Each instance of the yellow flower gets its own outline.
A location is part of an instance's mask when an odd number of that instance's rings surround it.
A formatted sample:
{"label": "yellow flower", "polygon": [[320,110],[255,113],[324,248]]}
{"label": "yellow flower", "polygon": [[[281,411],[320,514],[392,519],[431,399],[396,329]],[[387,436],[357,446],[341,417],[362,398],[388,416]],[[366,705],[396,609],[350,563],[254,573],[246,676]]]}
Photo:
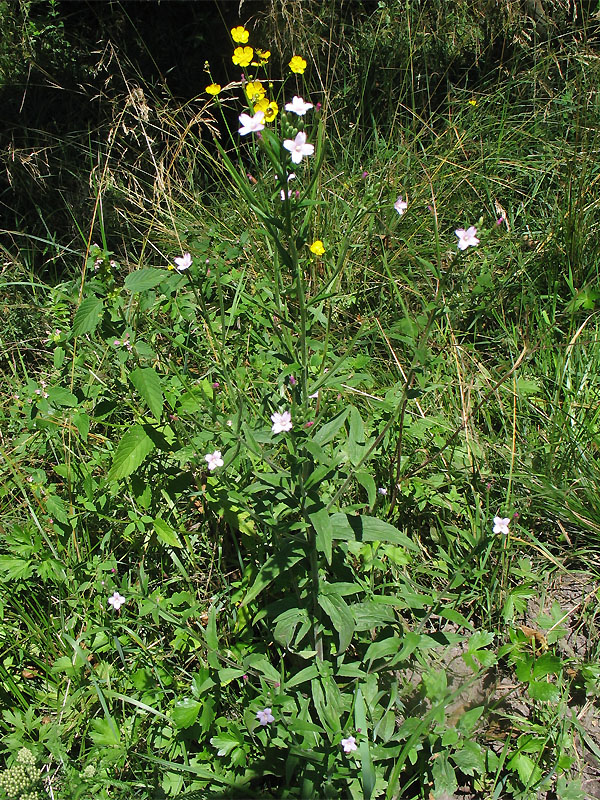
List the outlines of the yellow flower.
{"label": "yellow flower", "polygon": [[277,103],[274,101],[270,101],[265,97],[264,97],[254,104],[255,113],[261,110],[264,114],[264,120],[268,122],[272,121],[277,115],[279,109]]}
{"label": "yellow flower", "polygon": [[245,87],[245,91],[248,98],[252,103],[263,98],[266,93],[261,82],[259,81],[255,81],[253,82],[248,82]]}
{"label": "yellow flower", "polygon": [[475,106],[477,105],[477,101],[474,99],[470,99],[468,102],[470,105]]}
{"label": "yellow flower", "polygon": [[249,32],[242,26],[237,26],[231,30],[231,35],[234,42],[244,44],[248,43],[249,36]]}
{"label": "yellow flower", "polygon": [[303,58],[299,56],[293,56],[289,64],[290,70],[297,74],[303,74],[307,66],[307,62]]}
{"label": "yellow flower", "polygon": [[325,249],[322,240],[316,240],[311,244],[309,248],[311,252],[318,256],[322,256],[325,252]]}
{"label": "yellow flower", "polygon": [[267,63],[271,55],[271,52],[267,50],[268,51],[263,51],[257,48],[256,50],[256,54],[260,60],[261,64],[262,65]]}
{"label": "yellow flower", "polygon": [[239,47],[234,50],[232,57],[233,63],[242,67],[246,67],[251,63],[254,53],[251,47]]}
{"label": "yellow flower", "polygon": [[205,87],[205,91],[209,94],[214,96],[218,95],[221,90],[221,85],[213,83]]}

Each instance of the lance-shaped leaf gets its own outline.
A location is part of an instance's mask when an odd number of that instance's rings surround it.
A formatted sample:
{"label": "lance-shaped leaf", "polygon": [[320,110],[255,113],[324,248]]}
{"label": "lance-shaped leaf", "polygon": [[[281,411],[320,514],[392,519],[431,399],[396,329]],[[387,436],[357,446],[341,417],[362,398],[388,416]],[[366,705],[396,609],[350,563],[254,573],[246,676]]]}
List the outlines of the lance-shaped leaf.
{"label": "lance-shaped leaf", "polygon": [[158,422],[162,415],[164,399],[160,378],[152,367],[146,368],[138,368],[131,372],[130,379],[134,386],[139,392]]}

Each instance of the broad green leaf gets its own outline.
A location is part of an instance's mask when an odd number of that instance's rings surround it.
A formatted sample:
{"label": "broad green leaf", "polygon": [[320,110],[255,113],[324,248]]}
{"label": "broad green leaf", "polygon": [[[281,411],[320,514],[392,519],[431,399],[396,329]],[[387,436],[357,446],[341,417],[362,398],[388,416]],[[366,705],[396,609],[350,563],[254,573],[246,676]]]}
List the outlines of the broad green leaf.
{"label": "broad green leaf", "polygon": [[375,541],[389,543],[404,547],[414,552],[418,552],[419,548],[403,533],[385,521],[366,515],[350,516],[340,512],[333,514],[330,518],[333,529],[333,538],[337,540],[370,542]]}
{"label": "broad green leaf", "polygon": [[32,564],[30,561],[5,555],[0,555],[0,570],[6,580],[19,579],[25,579],[31,576],[33,572]]}
{"label": "broad green leaf", "polygon": [[213,604],[208,611],[208,618],[204,634],[207,645],[210,649],[216,652],[219,652],[219,644],[216,621],[217,615],[217,609]]}
{"label": "broad green leaf", "polygon": [[285,687],[289,689],[290,688],[317,677],[318,671],[314,664],[303,669],[298,672],[285,682]]}
{"label": "broad green leaf", "polygon": [[308,515],[316,533],[316,546],[318,551],[324,553],[328,564],[331,564],[332,552],[332,545],[333,531],[330,520],[329,514],[324,507]]}
{"label": "broad green leaf", "polygon": [[559,700],[560,694],[558,687],[552,683],[541,680],[539,681],[532,681],[528,686],[528,693],[531,698],[538,701],[549,702],[556,702]]}
{"label": "broad green leaf", "polygon": [[144,268],[146,269],[137,270],[130,273],[125,277],[124,285],[127,290],[133,293],[141,292],[153,288],[159,284],[162,280],[166,278],[168,274],[165,270],[161,270],[154,268]]}
{"label": "broad green leaf", "polygon": [[373,642],[367,649],[362,662],[372,662],[378,659],[391,656],[395,654],[399,651],[403,641],[397,637],[391,637],[380,641]]}
{"label": "broad green leaf", "polygon": [[157,421],[160,421],[164,403],[164,398],[160,378],[151,366],[146,368],[138,368],[131,372],[129,377],[132,383],[138,391],[148,406]]}
{"label": "broad green leaf", "polygon": [[[285,647],[289,647],[294,640],[298,626],[302,625],[307,629],[309,625],[309,618],[306,609],[293,608],[283,612],[275,619],[273,633],[274,638]],[[299,637],[294,644],[298,646],[304,637],[299,634]]]}
{"label": "broad green leaf", "polygon": [[350,609],[342,597],[338,594],[319,594],[318,599],[319,604],[332,623],[339,635],[339,653],[344,652],[351,642],[354,631],[354,620]]}
{"label": "broad green leaf", "polygon": [[166,545],[173,548],[181,548],[182,546],[178,538],[176,533],[170,525],[160,517],[157,517],[154,521],[154,530],[158,539]]}
{"label": "broad green leaf", "polygon": [[466,740],[460,750],[454,752],[451,756],[453,762],[460,771],[467,775],[472,776],[476,773],[481,774],[485,774],[485,757],[480,745],[474,741],[470,740]]}
{"label": "broad green leaf", "polygon": [[143,462],[148,455],[154,450],[155,444],[141,425],[136,424],[125,433],[118,446],[113,458],[113,462],[107,477],[109,481],[119,480],[132,474]]}
{"label": "broad green leaf", "polygon": [[458,785],[454,769],[448,759],[448,755],[446,751],[439,752],[433,761],[432,774],[434,781],[434,795],[438,796],[445,792],[448,795],[454,795]]}
{"label": "broad green leaf", "polygon": [[192,698],[185,698],[176,702],[171,715],[174,725],[179,729],[187,728],[194,724],[203,705]]}
{"label": "broad green leaf", "polygon": [[562,666],[561,659],[551,653],[547,653],[537,658],[533,666],[532,677],[536,679],[552,674],[557,675],[561,670]]}
{"label": "broad green leaf", "polygon": [[281,574],[286,572],[303,558],[305,557],[304,551],[295,544],[290,542],[282,547],[279,551],[267,559],[261,568],[253,584],[239,606],[243,607],[248,604],[253,600]]}
{"label": "broad green leaf", "polygon": [[268,680],[277,684],[281,681],[281,675],[269,661],[263,656],[257,653],[255,653],[245,658],[243,663],[245,667],[249,667],[259,672]]}
{"label": "broad green leaf", "polygon": [[88,437],[90,426],[90,417],[86,412],[82,411],[78,411],[73,414],[72,419],[73,423],[77,429],[79,433],[81,438],[85,441]]}
{"label": "broad green leaf", "polygon": [[535,761],[525,754],[517,752],[508,762],[509,769],[517,772],[522,783],[530,786],[540,780],[542,773],[540,769],[536,764]]}
{"label": "broad green leaf", "polygon": [[240,678],[246,673],[242,668],[228,667],[218,670],[219,681],[222,687],[228,685],[231,681],[236,680]]}
{"label": "broad green leaf", "polygon": [[367,492],[367,501],[369,506],[374,506],[376,499],[376,487],[375,482],[370,472],[361,470],[354,475],[357,481]]}
{"label": "broad green leaf", "polygon": [[315,433],[312,440],[319,445],[323,445],[331,441],[344,423],[349,413],[349,408],[347,408],[331,420],[320,427]]}
{"label": "broad green leaf", "polygon": [[93,332],[98,324],[103,312],[103,303],[101,299],[93,296],[83,300],[76,311],[72,327],[72,336],[78,336]]}
{"label": "broad green leaf", "polygon": [[65,407],[73,407],[77,406],[79,402],[76,396],[66,389],[62,387],[48,387],[48,401],[55,405]]}

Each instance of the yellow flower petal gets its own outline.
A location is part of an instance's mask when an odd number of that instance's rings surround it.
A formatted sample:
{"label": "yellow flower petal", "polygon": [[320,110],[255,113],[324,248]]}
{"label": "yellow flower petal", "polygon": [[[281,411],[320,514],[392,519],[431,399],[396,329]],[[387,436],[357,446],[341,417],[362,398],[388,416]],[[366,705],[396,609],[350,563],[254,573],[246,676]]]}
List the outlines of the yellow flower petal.
{"label": "yellow flower petal", "polygon": [[239,47],[234,50],[232,57],[233,63],[242,67],[246,67],[251,63],[254,53],[253,49],[250,47]]}
{"label": "yellow flower petal", "polygon": [[325,253],[325,249],[322,240],[317,240],[308,247],[315,255],[321,256]]}
{"label": "yellow flower petal", "polygon": [[255,102],[263,98],[266,93],[264,87],[260,81],[254,81],[246,84],[245,89],[246,94],[248,98],[251,102]]}
{"label": "yellow flower petal", "polygon": [[290,70],[294,73],[299,74],[303,74],[307,66],[307,62],[303,58],[299,56],[293,56],[289,63]]}
{"label": "yellow flower petal", "polygon": [[218,95],[221,90],[221,85],[213,83],[205,87],[205,91],[209,94],[214,96]]}
{"label": "yellow flower petal", "polygon": [[234,42],[244,44],[248,43],[249,36],[249,32],[242,26],[238,26],[231,29],[231,35]]}

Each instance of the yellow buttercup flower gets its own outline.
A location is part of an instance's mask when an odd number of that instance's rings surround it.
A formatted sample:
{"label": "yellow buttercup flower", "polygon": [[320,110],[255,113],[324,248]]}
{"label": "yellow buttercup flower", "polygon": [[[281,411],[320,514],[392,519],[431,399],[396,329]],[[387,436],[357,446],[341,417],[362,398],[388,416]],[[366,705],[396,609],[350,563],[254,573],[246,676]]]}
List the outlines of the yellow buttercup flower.
{"label": "yellow buttercup flower", "polygon": [[277,115],[279,109],[277,103],[274,101],[270,101],[265,97],[264,97],[254,104],[254,108],[255,112],[260,111],[264,112],[264,120],[268,122],[273,120]]}
{"label": "yellow buttercup flower", "polygon": [[299,74],[303,74],[307,66],[307,62],[303,58],[299,56],[293,56],[289,63],[290,70],[294,73]]}
{"label": "yellow buttercup flower", "polygon": [[317,240],[311,244],[309,248],[311,252],[318,256],[322,256],[325,252],[325,249],[322,240]]}
{"label": "yellow buttercup flower", "polygon": [[205,87],[205,91],[209,94],[214,96],[218,95],[221,90],[221,85],[213,83]]}
{"label": "yellow buttercup flower", "polygon": [[238,26],[231,29],[231,35],[234,42],[244,44],[248,43],[249,37],[249,32],[242,26]]}
{"label": "yellow buttercup flower", "polygon": [[470,105],[475,106],[477,105],[477,101],[474,99],[470,99],[468,102]]}
{"label": "yellow buttercup flower", "polygon": [[246,67],[251,63],[254,53],[253,49],[250,47],[239,47],[234,50],[232,57],[233,63],[242,67]]}
{"label": "yellow buttercup flower", "polygon": [[248,82],[245,87],[245,91],[248,98],[251,102],[255,102],[265,97],[266,92],[261,82],[259,81],[255,81],[253,82]]}
{"label": "yellow buttercup flower", "polygon": [[271,52],[267,50],[268,51],[263,51],[257,48],[256,50],[256,54],[260,60],[262,64],[266,64],[271,56]]}

